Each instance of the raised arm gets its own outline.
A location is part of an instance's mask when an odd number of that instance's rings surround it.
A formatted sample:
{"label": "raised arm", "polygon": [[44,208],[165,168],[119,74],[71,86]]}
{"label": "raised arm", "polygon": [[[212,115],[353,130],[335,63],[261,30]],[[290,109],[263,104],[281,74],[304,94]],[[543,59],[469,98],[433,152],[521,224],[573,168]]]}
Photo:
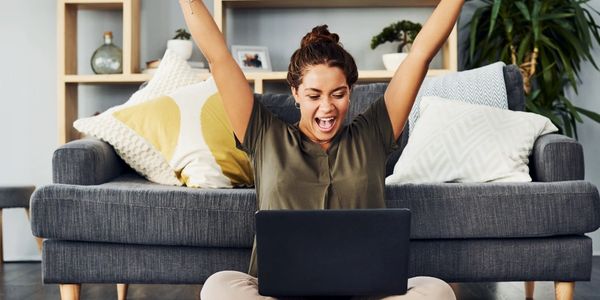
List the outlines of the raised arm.
{"label": "raised arm", "polygon": [[400,136],[413,104],[419,89],[427,72],[432,59],[447,39],[454,26],[462,8],[464,0],[441,0],[438,5],[417,36],[407,57],[398,68],[390,82],[384,96],[386,105],[396,140]]}
{"label": "raised arm", "polygon": [[182,11],[187,25],[197,45],[207,59],[210,66],[212,75],[215,81],[223,102],[225,110],[232,125],[234,133],[239,140],[243,142],[245,134],[251,114],[253,106],[253,93],[242,71],[228,50],[226,43],[222,34],[215,23],[212,17],[204,5],[202,0],[179,0]]}

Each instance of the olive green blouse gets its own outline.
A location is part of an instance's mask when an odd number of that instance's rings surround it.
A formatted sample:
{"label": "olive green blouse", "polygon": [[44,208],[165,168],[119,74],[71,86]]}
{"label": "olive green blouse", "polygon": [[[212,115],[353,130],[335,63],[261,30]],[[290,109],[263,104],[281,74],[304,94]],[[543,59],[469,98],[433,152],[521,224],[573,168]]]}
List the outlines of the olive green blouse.
{"label": "olive green blouse", "polygon": [[[261,102],[255,101],[243,144],[238,143],[238,148],[248,153],[253,165],[258,206],[259,210],[305,209],[332,209],[381,208],[385,207],[384,197],[385,179],[385,165],[388,154],[397,148],[393,134],[393,131],[383,96],[368,108],[366,112],[358,116],[348,125],[343,127],[333,139],[330,148],[326,151],[318,144],[311,141],[301,133],[297,125],[290,125],[274,116]],[[257,271],[255,246],[253,248],[249,274],[256,277]]]}

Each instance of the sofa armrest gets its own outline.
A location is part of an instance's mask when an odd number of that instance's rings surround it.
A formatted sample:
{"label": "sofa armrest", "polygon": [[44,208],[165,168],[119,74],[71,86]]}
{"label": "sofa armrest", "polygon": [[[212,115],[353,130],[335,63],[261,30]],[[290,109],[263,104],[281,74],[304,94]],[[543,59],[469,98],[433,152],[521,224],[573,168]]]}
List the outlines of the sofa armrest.
{"label": "sofa armrest", "polygon": [[584,167],[583,150],[581,144],[575,139],[559,134],[547,134],[538,138],[535,142],[530,160],[530,173],[533,181],[543,182],[580,180],[584,180]]}
{"label": "sofa armrest", "polygon": [[104,183],[121,174],[127,171],[129,168],[115,152],[112,146],[100,140],[93,138],[87,138],[70,142],[60,147],[54,152],[52,161],[53,179],[54,183],[82,185],[95,185]]}

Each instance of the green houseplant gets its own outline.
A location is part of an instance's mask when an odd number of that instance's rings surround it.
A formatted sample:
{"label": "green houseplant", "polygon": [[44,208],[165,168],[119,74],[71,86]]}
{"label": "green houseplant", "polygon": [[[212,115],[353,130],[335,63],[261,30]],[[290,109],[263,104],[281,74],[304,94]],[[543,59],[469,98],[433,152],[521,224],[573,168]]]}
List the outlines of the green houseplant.
{"label": "green houseplant", "polygon": [[183,40],[190,40],[191,36],[191,34],[187,32],[185,28],[181,28],[177,30],[176,29],[175,35],[172,39],[178,40],[176,39]]}
{"label": "green houseplant", "polygon": [[406,56],[406,53],[402,53],[405,51],[409,51],[411,46],[422,27],[421,24],[405,20],[402,20],[385,27],[382,32],[372,38],[371,43],[371,49],[374,49],[380,45],[389,42],[399,42],[397,49],[397,53],[392,53],[384,54],[382,58],[386,69],[393,71],[396,70],[399,65]]}
{"label": "green houseplant", "polygon": [[167,48],[174,51],[180,56],[186,60],[187,60],[191,57],[193,48],[193,44],[191,40],[190,41],[191,35],[183,28],[179,28],[181,29],[176,30],[175,35],[172,39],[168,40],[167,44]]}
{"label": "green houseplant", "polygon": [[494,0],[481,0],[469,23],[470,35],[467,42],[469,51],[466,61],[467,68],[477,67],[490,62],[501,60],[506,63],[519,65],[523,76],[527,110],[550,118],[563,134],[577,138],[577,122],[583,122],[581,115],[585,115],[596,122],[600,122],[600,114],[573,105],[565,93],[565,88],[569,86],[577,93],[577,85],[581,80],[579,75],[581,62],[585,60],[589,61],[598,69],[591,51],[594,41],[600,42],[599,26],[595,23],[591,11],[600,14],[586,3],[590,0],[524,0],[520,1]]}

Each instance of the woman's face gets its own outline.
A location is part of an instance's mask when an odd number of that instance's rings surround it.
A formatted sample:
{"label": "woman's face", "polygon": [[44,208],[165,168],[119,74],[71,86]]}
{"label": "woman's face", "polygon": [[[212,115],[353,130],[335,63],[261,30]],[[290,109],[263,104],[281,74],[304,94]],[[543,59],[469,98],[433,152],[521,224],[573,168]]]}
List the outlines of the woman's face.
{"label": "woman's face", "polygon": [[296,101],[300,106],[301,118],[299,124],[300,130],[309,138],[315,142],[322,143],[329,143],[341,127],[349,107],[350,90],[347,84],[345,75],[341,69],[336,67],[330,67],[324,64],[309,66],[305,72],[301,83],[297,89],[292,88],[292,93]]}

